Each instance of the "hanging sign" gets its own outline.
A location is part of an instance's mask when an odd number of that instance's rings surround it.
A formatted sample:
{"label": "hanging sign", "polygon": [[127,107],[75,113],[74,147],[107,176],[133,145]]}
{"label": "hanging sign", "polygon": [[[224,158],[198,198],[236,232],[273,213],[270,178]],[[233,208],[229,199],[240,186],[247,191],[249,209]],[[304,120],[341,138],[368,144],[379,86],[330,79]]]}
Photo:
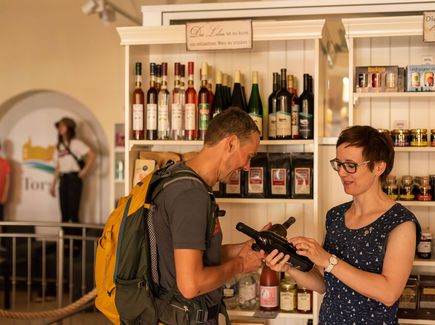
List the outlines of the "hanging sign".
{"label": "hanging sign", "polygon": [[423,41],[426,42],[435,42],[435,12],[424,12],[423,17]]}
{"label": "hanging sign", "polygon": [[186,24],[186,46],[188,51],[213,50],[244,49],[248,49],[252,48],[252,20],[230,20],[228,21],[191,22]]}

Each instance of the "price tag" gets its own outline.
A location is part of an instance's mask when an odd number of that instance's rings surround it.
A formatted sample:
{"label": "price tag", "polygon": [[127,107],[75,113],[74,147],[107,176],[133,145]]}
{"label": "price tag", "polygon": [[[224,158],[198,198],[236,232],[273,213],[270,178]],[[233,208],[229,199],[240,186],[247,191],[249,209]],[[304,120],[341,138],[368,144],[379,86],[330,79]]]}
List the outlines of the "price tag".
{"label": "price tag", "polygon": [[435,12],[424,12],[423,17],[423,41],[426,42],[435,42]]}
{"label": "price tag", "polygon": [[252,48],[252,20],[232,20],[229,21],[194,22],[186,24],[186,46],[188,51],[213,50],[244,49],[248,49]]}

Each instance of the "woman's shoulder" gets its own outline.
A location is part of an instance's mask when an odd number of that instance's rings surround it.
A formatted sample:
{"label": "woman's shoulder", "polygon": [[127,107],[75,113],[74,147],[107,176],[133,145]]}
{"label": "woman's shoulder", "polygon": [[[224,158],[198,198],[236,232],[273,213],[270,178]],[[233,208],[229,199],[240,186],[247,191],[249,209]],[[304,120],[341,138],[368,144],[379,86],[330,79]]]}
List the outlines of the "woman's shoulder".
{"label": "woman's shoulder", "polygon": [[336,206],[332,208],[327,212],[327,216],[340,215],[344,215],[344,214],[350,207],[352,203],[352,201],[349,201]]}

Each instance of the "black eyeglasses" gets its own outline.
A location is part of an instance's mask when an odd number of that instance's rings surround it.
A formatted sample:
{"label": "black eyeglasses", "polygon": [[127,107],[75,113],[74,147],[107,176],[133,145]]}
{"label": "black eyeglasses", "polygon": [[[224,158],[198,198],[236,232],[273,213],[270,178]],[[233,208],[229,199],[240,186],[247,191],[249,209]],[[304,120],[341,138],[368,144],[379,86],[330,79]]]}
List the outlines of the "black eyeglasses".
{"label": "black eyeglasses", "polygon": [[369,163],[370,162],[369,160],[361,162],[362,163],[350,162],[342,162],[337,159],[333,159],[329,161],[332,167],[335,171],[339,171],[339,170],[342,166],[343,168],[347,173],[352,174],[356,173],[358,165],[359,166],[361,166]]}

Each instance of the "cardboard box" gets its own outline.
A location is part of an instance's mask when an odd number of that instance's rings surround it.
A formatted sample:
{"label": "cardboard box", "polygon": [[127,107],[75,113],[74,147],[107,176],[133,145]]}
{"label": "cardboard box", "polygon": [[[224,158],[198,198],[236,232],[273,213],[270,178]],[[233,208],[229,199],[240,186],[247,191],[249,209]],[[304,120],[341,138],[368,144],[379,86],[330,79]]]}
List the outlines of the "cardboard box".
{"label": "cardboard box", "polygon": [[355,72],[355,92],[398,92],[399,77],[398,75],[399,71],[399,66],[357,66]]}
{"label": "cardboard box", "polygon": [[410,92],[431,91],[435,91],[435,85],[434,81],[435,71],[435,65],[429,64],[423,65],[408,65],[407,70],[407,91]]}

